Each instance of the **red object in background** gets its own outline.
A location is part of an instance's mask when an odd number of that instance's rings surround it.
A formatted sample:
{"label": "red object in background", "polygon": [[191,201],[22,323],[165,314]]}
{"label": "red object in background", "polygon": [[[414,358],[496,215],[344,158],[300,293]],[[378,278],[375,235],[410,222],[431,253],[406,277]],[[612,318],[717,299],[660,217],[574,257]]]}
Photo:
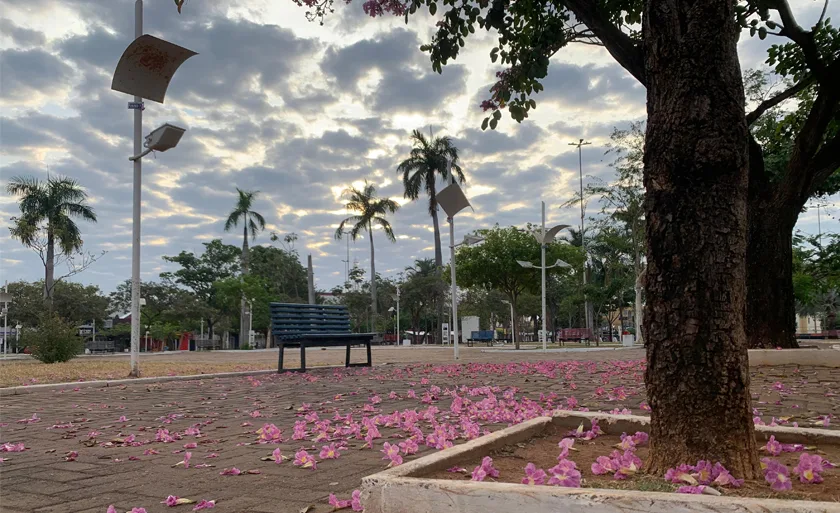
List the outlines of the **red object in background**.
{"label": "red object in background", "polygon": [[191,333],[187,332],[183,333],[182,334],[180,340],[179,346],[179,350],[184,351],[188,351],[189,349],[189,342],[192,335]]}

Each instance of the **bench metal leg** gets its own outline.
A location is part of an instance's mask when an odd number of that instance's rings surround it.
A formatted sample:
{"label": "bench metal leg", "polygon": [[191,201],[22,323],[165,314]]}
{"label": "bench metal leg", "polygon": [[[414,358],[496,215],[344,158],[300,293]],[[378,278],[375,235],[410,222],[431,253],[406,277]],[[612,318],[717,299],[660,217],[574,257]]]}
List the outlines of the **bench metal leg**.
{"label": "bench metal leg", "polygon": [[283,372],[284,352],[284,344],[280,343],[278,347],[279,347],[278,368],[278,373],[279,373]]}
{"label": "bench metal leg", "polygon": [[301,365],[300,370],[303,372],[307,371],[306,370],[305,350],[306,344],[305,342],[301,342],[300,349],[300,355]]}
{"label": "bench metal leg", "polygon": [[366,344],[367,356],[367,366],[370,367],[372,366],[371,347],[371,342],[368,341]]}
{"label": "bench metal leg", "polygon": [[345,367],[350,367],[351,365],[350,361],[351,357],[351,344],[347,344],[346,349],[346,358]]}

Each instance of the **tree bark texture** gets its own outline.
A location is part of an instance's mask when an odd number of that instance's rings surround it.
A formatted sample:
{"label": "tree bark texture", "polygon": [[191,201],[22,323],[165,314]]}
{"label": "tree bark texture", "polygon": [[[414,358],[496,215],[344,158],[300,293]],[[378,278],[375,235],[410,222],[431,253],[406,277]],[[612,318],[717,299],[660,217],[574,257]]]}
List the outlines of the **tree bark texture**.
{"label": "tree bark texture", "polygon": [[795,324],[795,301],[793,292],[792,263],[792,233],[797,215],[789,216],[785,210],[779,211],[779,205],[751,199],[748,206],[747,286],[746,332],[749,348],[797,348]]}
{"label": "tree bark texture", "polygon": [[648,361],[645,379],[651,411],[651,447],[647,470],[659,474],[682,463],[694,463],[700,459],[720,462],[740,477],[757,478],[759,467],[752,419],[747,347],[745,334],[748,158],[744,92],[736,49],[737,37],[733,3],[725,0],[650,0],[645,6],[643,25],[648,118],[644,164],[646,194],[647,243],[646,308],[643,328]]}
{"label": "tree bark texture", "polygon": [[373,234],[373,229],[372,225],[368,225],[368,231],[370,243],[370,250],[371,260],[370,264],[371,272],[371,276],[370,280],[371,286],[372,313],[375,321],[375,318],[378,313],[376,280],[375,265],[375,256]]}

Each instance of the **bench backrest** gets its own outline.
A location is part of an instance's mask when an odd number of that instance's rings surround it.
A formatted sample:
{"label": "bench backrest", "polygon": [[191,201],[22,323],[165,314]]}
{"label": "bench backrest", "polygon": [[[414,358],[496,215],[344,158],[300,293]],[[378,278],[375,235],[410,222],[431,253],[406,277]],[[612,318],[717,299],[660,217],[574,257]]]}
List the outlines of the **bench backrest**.
{"label": "bench backrest", "polygon": [[494,330],[480,330],[478,331],[471,331],[471,339],[476,340],[494,340]]}
{"label": "bench backrest", "polygon": [[349,312],[345,305],[323,305],[276,303],[271,303],[270,308],[272,324],[272,330],[275,336],[293,335],[307,333],[347,333],[351,332]]}

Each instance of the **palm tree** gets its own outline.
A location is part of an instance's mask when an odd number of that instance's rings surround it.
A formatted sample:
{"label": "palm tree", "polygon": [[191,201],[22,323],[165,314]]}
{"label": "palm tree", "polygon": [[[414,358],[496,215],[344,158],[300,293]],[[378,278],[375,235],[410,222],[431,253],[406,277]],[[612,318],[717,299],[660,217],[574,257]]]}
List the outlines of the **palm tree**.
{"label": "palm tree", "polygon": [[[13,237],[18,239],[26,246],[37,250],[41,254],[45,269],[44,298],[51,302],[54,285],[55,249],[58,244],[59,256],[68,255],[81,249],[83,242],[79,228],[72,218],[78,218],[92,222],[97,221],[94,209],[85,204],[88,195],[75,179],[64,177],[49,177],[45,183],[33,177],[13,177],[6,186],[7,194],[21,196],[20,203],[21,217],[13,219],[15,225],[9,229]],[[46,224],[44,233],[42,223]]]}
{"label": "palm tree", "polygon": [[[452,143],[450,137],[440,137],[428,139],[418,130],[414,130],[411,137],[413,146],[408,159],[404,160],[397,168],[397,174],[401,174],[405,191],[404,197],[411,200],[417,200],[424,189],[429,198],[428,213],[432,217],[435,249],[435,261],[438,278],[442,272],[442,252],[438,211],[436,183],[439,175],[444,181],[452,178],[450,172],[454,174],[458,181],[463,184],[465,177],[458,163],[458,150]],[[437,323],[442,322],[444,306],[442,300],[437,306]],[[440,287],[442,293],[444,285],[441,279]]]}
{"label": "palm tree", "polygon": [[376,187],[366,181],[364,187],[360,190],[354,187],[344,191],[347,198],[346,208],[350,211],[358,213],[342,220],[335,233],[335,238],[340,241],[344,234],[344,228],[347,223],[352,225],[349,234],[352,240],[356,240],[362,230],[366,230],[370,239],[371,262],[370,288],[373,314],[378,314],[376,291],[375,256],[373,234],[374,225],[380,226],[388,239],[394,243],[396,239],[391,224],[384,218],[387,214],[396,212],[400,206],[394,201],[387,198],[376,198]]}
{"label": "palm tree", "polygon": [[455,174],[458,181],[463,184],[465,177],[458,163],[458,150],[452,143],[450,137],[439,137],[429,140],[418,130],[414,130],[411,137],[413,145],[409,158],[403,161],[397,168],[397,173],[402,175],[403,184],[405,189],[404,197],[411,200],[418,200],[422,190],[426,192],[429,198],[428,210],[433,222],[435,245],[435,262],[438,268],[442,268],[442,255],[436,193],[436,183],[439,175],[443,180],[451,180],[449,163],[451,162],[451,171]]}
{"label": "palm tree", "polygon": [[[238,225],[241,220],[243,227],[243,243],[241,257],[242,275],[248,274],[249,258],[249,251],[248,236],[250,232],[252,240],[255,240],[257,233],[265,229],[265,220],[261,214],[252,210],[252,206],[255,199],[260,191],[243,191],[237,187],[236,190],[239,196],[234,210],[230,212],[223,229],[227,232]],[[245,336],[249,326],[247,316],[250,314],[246,308],[246,303],[244,295],[241,300],[240,331],[240,340]]]}

